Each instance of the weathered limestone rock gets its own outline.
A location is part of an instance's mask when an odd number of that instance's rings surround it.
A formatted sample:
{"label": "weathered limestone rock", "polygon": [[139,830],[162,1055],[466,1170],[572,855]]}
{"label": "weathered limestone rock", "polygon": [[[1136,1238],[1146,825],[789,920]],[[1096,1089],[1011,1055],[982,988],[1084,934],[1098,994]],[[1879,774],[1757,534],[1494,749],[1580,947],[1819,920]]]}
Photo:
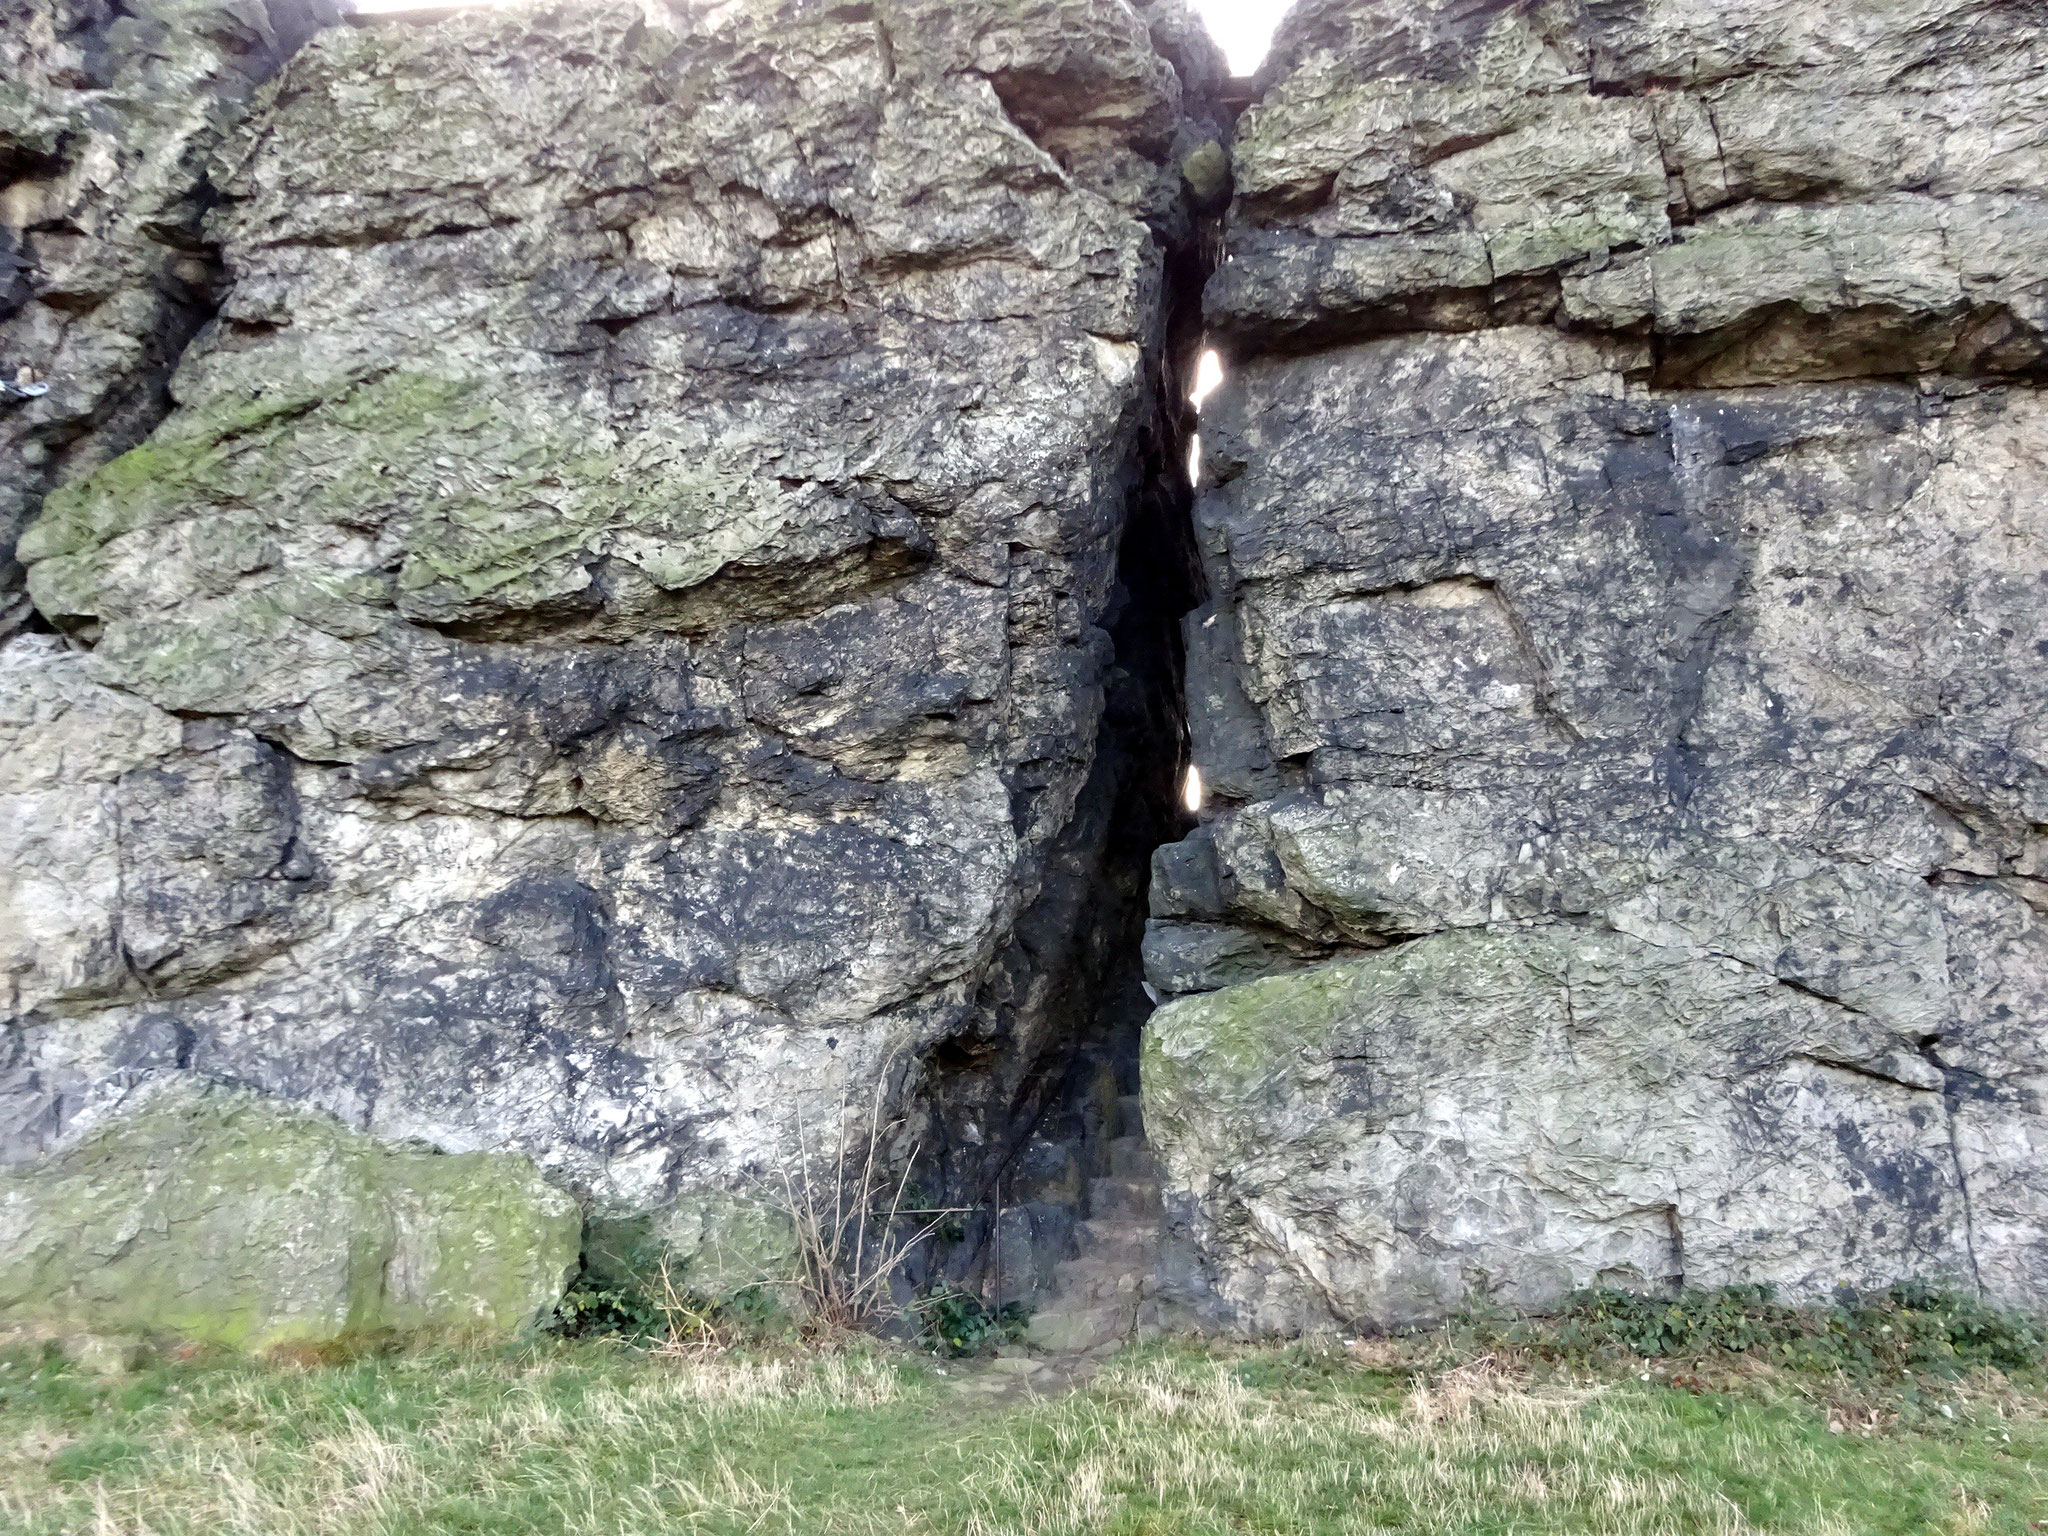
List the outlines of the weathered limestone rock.
{"label": "weathered limestone rock", "polygon": [[711,1301],[729,1301],[750,1292],[767,1292],[793,1314],[801,1311],[803,1262],[789,1200],[708,1188],[677,1201],[657,1212],[599,1221],[586,1229],[583,1258],[586,1276],[600,1286],[627,1291],[636,1287],[658,1296],[671,1289]]}
{"label": "weathered limestone rock", "polygon": [[[319,0],[18,0],[0,33],[0,516],[0,586],[0,1035],[1,1306],[257,1342],[365,1326],[516,1327],[558,1290],[575,1215],[512,1150],[591,1207],[597,1266],[648,1242],[721,1291],[787,1257],[781,1172],[887,1125],[883,1158],[968,1205],[1007,1178],[1008,1287],[1058,1270],[1120,1090],[1144,853],[1168,836],[1187,729],[1213,805],[1153,870],[1146,1097],[1167,1191],[1166,1295],[1188,1318],[1248,1330],[1424,1320],[1477,1297],[1542,1307],[1573,1286],[1773,1280],[1792,1293],[1944,1274],[2006,1302],[2048,1303],[2048,603],[2048,11],[1982,0],[1846,5],[1304,0],[1230,146],[1214,53],[1177,0],[572,2],[313,31]],[[1206,313],[1231,374],[1202,419],[1202,497],[1188,532],[1185,395],[1218,210],[1232,210]],[[303,1246],[303,1276],[234,1265],[197,1321],[168,1300],[200,1282],[178,1234],[228,1223],[251,1254]]]}
{"label": "weathered limestone rock", "polygon": [[1582,933],[1536,928],[1452,929],[1377,954],[1188,998],[1157,1016],[1147,1054],[1148,1091],[1165,1112],[1150,1128],[1179,1168],[1227,1169],[1228,1210],[1211,1237],[1243,1267],[1220,1286],[1239,1326],[1288,1330],[1311,1318],[1370,1316],[1389,1325],[1431,1320],[1472,1299],[1476,1274],[1497,1303],[1541,1308],[1592,1280],[1636,1286],[1771,1281],[1811,1292],[1814,1277],[1861,1286],[1950,1269],[1969,1239],[1938,1071],[1915,1056],[1906,1070],[1883,1059],[1892,1042],[1862,1019],[1752,969],[1605,929]]}
{"label": "weathered limestone rock", "polygon": [[165,382],[183,347],[211,311],[217,272],[199,226],[210,196],[207,160],[256,87],[318,27],[339,17],[329,0],[9,0],[0,7],[0,640],[28,619],[14,543],[50,486],[77,479],[138,442],[168,411]]}
{"label": "weathered limestone rock", "polygon": [[547,1318],[576,1266],[581,1229],[579,1207],[523,1158],[499,1153],[442,1154],[383,1146],[319,1113],[242,1091],[211,1087],[174,1076],[131,1094],[131,1102],[40,1166],[0,1172],[0,1324],[74,1325],[105,1331],[167,1332],[251,1350],[377,1331],[480,1337],[507,1336]]}
{"label": "weathered limestone rock", "polygon": [[1439,0],[1302,0],[1278,39],[1238,151],[1229,261],[1211,291],[1211,323],[1240,343],[1318,345],[1334,334],[1466,329],[1543,317],[1594,330],[1646,329],[1664,340],[1654,362],[1657,382],[1725,385],[1943,369],[1968,374],[2035,368],[2048,335],[2041,141],[2048,128],[2048,37],[2039,7],[1974,1],[1792,6],[1754,0],[1703,8],[1681,0],[1474,6]]}
{"label": "weathered limestone rock", "polygon": [[1916,1275],[1951,1277],[2009,1303],[2048,1303],[2048,1178],[2039,1169],[2048,1018],[2048,404],[2037,389],[2048,215],[2048,18],[2035,6],[1466,6],[1309,0],[1283,28],[1263,100],[1240,121],[1229,261],[1209,287],[1210,318],[1232,352],[1227,382],[1204,410],[1198,524],[1213,597],[1186,625],[1193,754],[1216,798],[1200,830],[1156,859],[1147,968],[1171,1002],[1148,1027],[1145,1112],[1167,1173],[1170,1287],[1196,1318],[1250,1330],[1419,1320],[1483,1297],[1541,1307],[1577,1285],[1774,1281],[1795,1296]]}
{"label": "weathered limestone rock", "polygon": [[1175,0],[661,6],[575,2],[326,31],[268,86],[209,173],[223,200],[207,222],[228,279],[218,314],[178,365],[175,412],[139,447],[52,495],[20,545],[37,611],[65,637],[22,636],[0,663],[0,966],[10,1018],[0,1058],[0,1153],[31,1159],[134,1071],[177,1067],[322,1108],[380,1139],[525,1152],[607,1218],[709,1210],[835,1139],[843,1117],[917,1108],[893,1150],[966,1187],[1006,1156],[1056,1079],[1124,905],[1134,908],[1150,836],[1110,835],[1130,804],[1170,803],[1179,753],[1175,626],[1196,578],[1184,528],[1185,398],[1217,144],[1214,53]]}

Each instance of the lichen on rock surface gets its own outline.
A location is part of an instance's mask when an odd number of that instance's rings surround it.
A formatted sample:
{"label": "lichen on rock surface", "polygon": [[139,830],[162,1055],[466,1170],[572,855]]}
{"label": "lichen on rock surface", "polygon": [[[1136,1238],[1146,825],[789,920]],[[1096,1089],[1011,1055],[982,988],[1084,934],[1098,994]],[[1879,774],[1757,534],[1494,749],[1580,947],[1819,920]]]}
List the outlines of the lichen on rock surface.
{"label": "lichen on rock surface", "polygon": [[1213,797],[1202,828],[1155,860],[1147,969],[1168,1002],[1148,1026],[1146,1113],[1168,1174],[1167,1289],[1187,1319],[1255,1331],[1425,1319],[1477,1301],[1545,1306],[1575,1286],[1772,1282],[1796,1297],[1916,1276],[1952,1280],[2015,1306],[2048,1303],[2048,1183],[2038,1169],[2048,1042],[2048,685],[2048,520],[2037,248],[2048,235],[2048,27],[2031,7],[1457,6],[1426,0],[1306,0],[1288,17],[1238,136],[1229,249],[1207,303],[1231,362],[1201,421],[1203,486],[1195,512],[1212,598],[1186,625],[1192,752]]}
{"label": "lichen on rock surface", "polygon": [[2040,18],[2026,9],[1973,0],[1927,6],[1790,7],[1750,0],[1701,12],[1679,0],[1473,8],[1431,0],[1304,0],[1291,13],[1261,74],[1267,88],[1241,124],[1228,261],[1210,294],[1212,324],[1242,345],[1311,344],[1330,335],[1466,329],[1552,317],[1579,329],[1644,331],[1659,336],[1658,382],[1728,385],[1946,369],[1965,374],[2038,370],[2048,329],[2038,275],[2048,242],[2038,160],[2048,101]]}
{"label": "lichen on rock surface", "polygon": [[0,1324],[170,1334],[252,1350],[384,1333],[478,1339],[507,1337],[546,1321],[577,1265],[582,1222],[577,1203],[518,1155],[479,1152],[454,1155],[382,1145],[315,1111],[173,1075],[139,1089],[39,1166],[0,1172]]}
{"label": "lichen on rock surface", "polygon": [[1891,1059],[1883,1030],[1756,970],[1613,933],[1537,928],[1454,929],[1377,953],[1176,1001],[1153,1018],[1145,1052],[1147,1122],[1188,1205],[1183,1243],[1248,1257],[1220,1270],[1201,1303],[1246,1328],[1289,1330],[1316,1316],[1369,1319],[1395,1326],[1432,1321],[1472,1301],[1476,1274],[1492,1303],[1545,1311],[1588,1283],[1639,1289],[1765,1283],[1809,1293],[1821,1264],[1834,1284],[1877,1288],[1910,1274],[1968,1284],[1966,1220],[1939,1075],[1915,1054]]}
{"label": "lichen on rock surface", "polygon": [[[1090,923],[1136,931],[1147,836],[1110,837],[1124,802],[1169,806],[1181,755],[1173,633],[1196,577],[1185,525],[1186,398],[1216,205],[1181,170],[1219,158],[1218,58],[1177,0],[666,6],[601,1],[372,20],[323,32],[300,50],[211,154],[205,235],[224,273],[217,313],[179,360],[172,413],[143,442],[52,493],[20,545],[43,633],[17,637],[0,665],[1,904],[25,923],[1,939],[0,1160],[33,1161],[137,1071],[190,1071],[319,1108],[377,1139],[529,1154],[605,1222],[641,1222],[694,1263],[706,1200],[753,1199],[879,1101],[892,1165],[972,1200],[1061,1081],[1107,961]],[[1137,570],[1119,563],[1132,529],[1159,534]]]}
{"label": "lichen on rock surface", "polygon": [[339,19],[340,7],[323,0],[13,0],[0,11],[0,640],[30,620],[14,543],[50,488],[74,482],[138,442],[169,411],[166,382],[185,345],[213,311],[217,275],[200,225],[212,196],[208,160],[255,90],[314,31]]}

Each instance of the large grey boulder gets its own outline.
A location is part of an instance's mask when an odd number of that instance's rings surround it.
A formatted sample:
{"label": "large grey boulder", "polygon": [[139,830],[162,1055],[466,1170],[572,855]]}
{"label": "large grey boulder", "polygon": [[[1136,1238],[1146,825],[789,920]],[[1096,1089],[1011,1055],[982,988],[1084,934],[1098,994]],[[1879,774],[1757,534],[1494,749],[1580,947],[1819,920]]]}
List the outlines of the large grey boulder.
{"label": "large grey boulder", "polygon": [[39,1167],[0,1171],[0,1327],[169,1334],[251,1350],[385,1333],[469,1339],[507,1338],[548,1320],[577,1264],[582,1223],[577,1203],[519,1156],[386,1147],[312,1110],[168,1073],[76,1125],[70,1142]]}
{"label": "large grey boulder", "polygon": [[1431,1321],[1475,1300],[1544,1310],[1571,1289],[1597,1282],[1639,1288],[1767,1282],[1808,1297],[1830,1285],[1881,1286],[1906,1275],[1954,1273],[1972,1237],[1938,1070],[1916,1056],[1890,1057],[1891,1042],[1857,1016],[1748,968],[1608,930],[1446,930],[1375,954],[1186,998],[1155,1016],[1145,1058],[1150,1129],[1183,1187],[1207,1198],[1187,1219],[1217,1262],[1205,1301],[1216,1319],[1260,1332],[1363,1319],[1395,1326]]}
{"label": "large grey boulder", "polygon": [[697,7],[568,2],[329,30],[296,55],[213,162],[225,298],[175,374],[176,411],[142,445],[53,495],[21,543],[36,610],[65,637],[22,636],[0,664],[0,791],[15,837],[0,850],[8,1033],[0,1065],[0,1151],[30,1160],[135,1070],[179,1067],[322,1108],[378,1138],[527,1153],[610,1221],[667,1211],[695,1245],[726,1192],[766,1188],[881,1102],[892,1154],[970,1189],[1028,1126],[1089,1001],[1095,909],[1142,886],[1142,849],[1118,853],[1107,832],[1119,797],[1174,772],[1172,678],[1133,659],[1170,641],[1193,561],[1180,544],[1181,586],[1118,568],[1126,527],[1174,526],[1158,469],[1183,459],[1203,233],[1183,161],[1215,161],[1214,53],[1174,2],[770,4]]}
{"label": "large grey boulder", "polygon": [[2013,1304],[2048,1303],[2048,1180],[2039,1169],[2048,1011],[2048,410],[2037,389],[2048,179],[2043,13],[2029,5],[1491,7],[1309,2],[1283,28],[1262,100],[1241,120],[1228,262],[1208,291],[1230,376],[1204,411],[1198,525],[1213,598],[1186,625],[1193,754],[1214,796],[1201,829],[1156,859],[1147,967],[1169,1003],[1149,1026],[1145,1112],[1168,1176],[1169,1288],[1197,1319],[1252,1330],[1420,1320],[1481,1299],[1544,1307],[1575,1286],[1773,1281],[1797,1297],[1912,1276],[1947,1277]]}

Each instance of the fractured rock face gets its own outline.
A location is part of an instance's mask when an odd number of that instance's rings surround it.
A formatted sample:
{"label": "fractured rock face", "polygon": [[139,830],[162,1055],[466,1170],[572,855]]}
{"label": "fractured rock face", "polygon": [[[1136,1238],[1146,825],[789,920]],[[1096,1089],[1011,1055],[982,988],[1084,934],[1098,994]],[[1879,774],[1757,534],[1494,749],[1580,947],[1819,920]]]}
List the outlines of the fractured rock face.
{"label": "fractured rock face", "polygon": [[1793,6],[1750,0],[1705,9],[1677,0],[1472,6],[1438,0],[1303,0],[1282,30],[1237,155],[1229,261],[1210,294],[1212,324],[1240,345],[1318,345],[1331,334],[1467,329],[1543,317],[1594,330],[1646,329],[1660,337],[1656,380],[1719,385],[1943,369],[1966,374],[2034,369],[2048,334],[2040,145],[2048,126],[2048,35],[2039,7],[1970,0],[1901,5]]}
{"label": "fractured rock face", "polygon": [[2037,1169],[2048,1036],[2048,502],[2048,408],[2035,388],[2048,146],[2043,19],[2030,7],[1476,7],[1310,2],[1282,29],[1264,100],[1241,121],[1229,261],[1209,287],[1210,316],[1235,358],[1204,414],[1198,527],[1214,597],[1187,625],[1193,756],[1218,800],[1200,830],[1156,859],[1146,962],[1155,988],[1180,995],[1149,1026],[1145,1114],[1167,1170],[1172,1285],[1196,1318],[1253,1329],[1421,1320],[1483,1297],[1542,1307],[1577,1285],[1776,1282],[1791,1293],[1943,1275],[2015,1304],[2048,1302],[2048,1185]]}
{"label": "fractured rock face", "polygon": [[1084,922],[1119,787],[1174,768],[1173,727],[1116,725],[1135,603],[1117,554],[1184,448],[1183,398],[1203,235],[1181,163],[1212,144],[1213,55],[1176,5],[1087,0],[981,6],[892,0],[875,6],[566,4],[328,31],[302,51],[220,155],[211,223],[229,283],[217,318],[179,364],[175,413],[141,446],[53,496],[21,543],[36,608],[71,641],[24,636],[0,669],[0,792],[17,835],[0,854],[25,927],[4,953],[10,1011],[0,1146],[28,1158],[131,1072],[172,1065],[318,1106],[379,1137],[524,1151],[614,1215],[769,1179],[850,1107],[944,1097],[926,1067],[943,1042],[994,1039],[1003,1066],[924,1142],[999,1145],[1012,1094],[1057,1039],[1058,952]]}
{"label": "fractured rock face", "polygon": [[1801,1291],[1824,1263],[1833,1282],[1866,1287],[1948,1268],[1969,1239],[1938,1071],[1915,1057],[1904,1071],[1884,1061],[1884,1031],[1756,970],[1611,931],[1534,928],[1452,929],[1372,955],[1185,999],[1156,1018],[1147,1057],[1148,1091],[1167,1113],[1149,1127],[1178,1165],[1227,1169],[1235,1211],[1218,1233],[1242,1246],[1219,1288],[1241,1327],[1287,1330],[1315,1317],[1369,1315],[1389,1325],[1429,1321],[1470,1300],[1479,1275],[1496,1303],[1541,1309],[1589,1280],[1660,1286],[1778,1279]]}
{"label": "fractured rock face", "polygon": [[[1576,1285],[1772,1281],[1799,1296],[1919,1274],[2048,1302],[2041,1082],[2048,1067],[2048,415],[2039,390],[2048,325],[2048,20],[2037,5],[1519,4],[1304,0],[1227,155],[1215,55],[1176,0],[550,5],[312,31],[315,8],[25,4],[0,34],[0,378],[3,539],[0,606],[0,1158],[36,1270],[11,1291],[113,1305],[49,1203],[140,1082],[234,1082],[145,1137],[208,1139],[245,1113],[323,1127],[276,1241],[307,1199],[355,1211],[309,1304],[234,1306],[357,1326],[360,1269],[413,1273],[398,1203],[327,1175],[376,1140],[527,1154],[627,1249],[647,1238],[740,1284],[784,1238],[750,1197],[881,1104],[892,1158],[973,1205],[1007,1177],[1012,1227],[1066,1234],[1085,1171],[1053,1126],[1099,1122],[1125,1063],[1103,1041],[1137,984],[1119,971],[1149,845],[1171,834],[1184,728],[1215,803],[1153,866],[1146,1098],[1168,1194],[1167,1293],[1197,1322],[1258,1330],[1427,1319],[1478,1297],[1541,1308]],[[1230,366],[1201,423],[1202,494],[1188,533],[1185,398],[1217,208],[1234,199],[1205,320]],[[186,1198],[154,1171],[79,1231]]]}
{"label": "fractured rock face", "polygon": [[77,479],[138,442],[168,411],[165,381],[185,344],[211,311],[217,274],[200,226],[210,198],[208,159],[257,86],[338,10],[329,0],[10,0],[0,8],[0,639],[30,617],[13,544],[50,486]]}

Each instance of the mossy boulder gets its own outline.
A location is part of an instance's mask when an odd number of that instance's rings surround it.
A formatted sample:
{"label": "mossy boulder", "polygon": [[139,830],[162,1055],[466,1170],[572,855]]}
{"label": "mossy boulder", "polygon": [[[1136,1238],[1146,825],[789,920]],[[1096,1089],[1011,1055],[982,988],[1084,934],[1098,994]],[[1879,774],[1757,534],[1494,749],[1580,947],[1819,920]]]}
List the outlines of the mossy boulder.
{"label": "mossy boulder", "polygon": [[242,1090],[180,1084],[157,1090],[130,1112],[40,1164],[0,1174],[0,1323],[175,1334],[250,1350],[389,1330],[416,1335],[502,1338],[548,1316],[576,1264],[581,1234],[580,1208],[524,1158],[500,1153],[447,1154],[380,1144],[319,1113]]}
{"label": "mossy boulder", "polygon": [[1724,956],[1574,924],[1445,930],[1376,952],[1169,1002],[1147,1020],[1141,1064],[1145,1126],[1162,1168],[1167,1240],[1159,1294],[1196,1323],[1251,1334],[1429,1324],[1473,1304],[1546,1311],[1587,1287],[1669,1294],[1684,1286],[1767,1284],[1800,1303],[1950,1272],[1967,1213],[1939,1091],[1883,1023]]}

